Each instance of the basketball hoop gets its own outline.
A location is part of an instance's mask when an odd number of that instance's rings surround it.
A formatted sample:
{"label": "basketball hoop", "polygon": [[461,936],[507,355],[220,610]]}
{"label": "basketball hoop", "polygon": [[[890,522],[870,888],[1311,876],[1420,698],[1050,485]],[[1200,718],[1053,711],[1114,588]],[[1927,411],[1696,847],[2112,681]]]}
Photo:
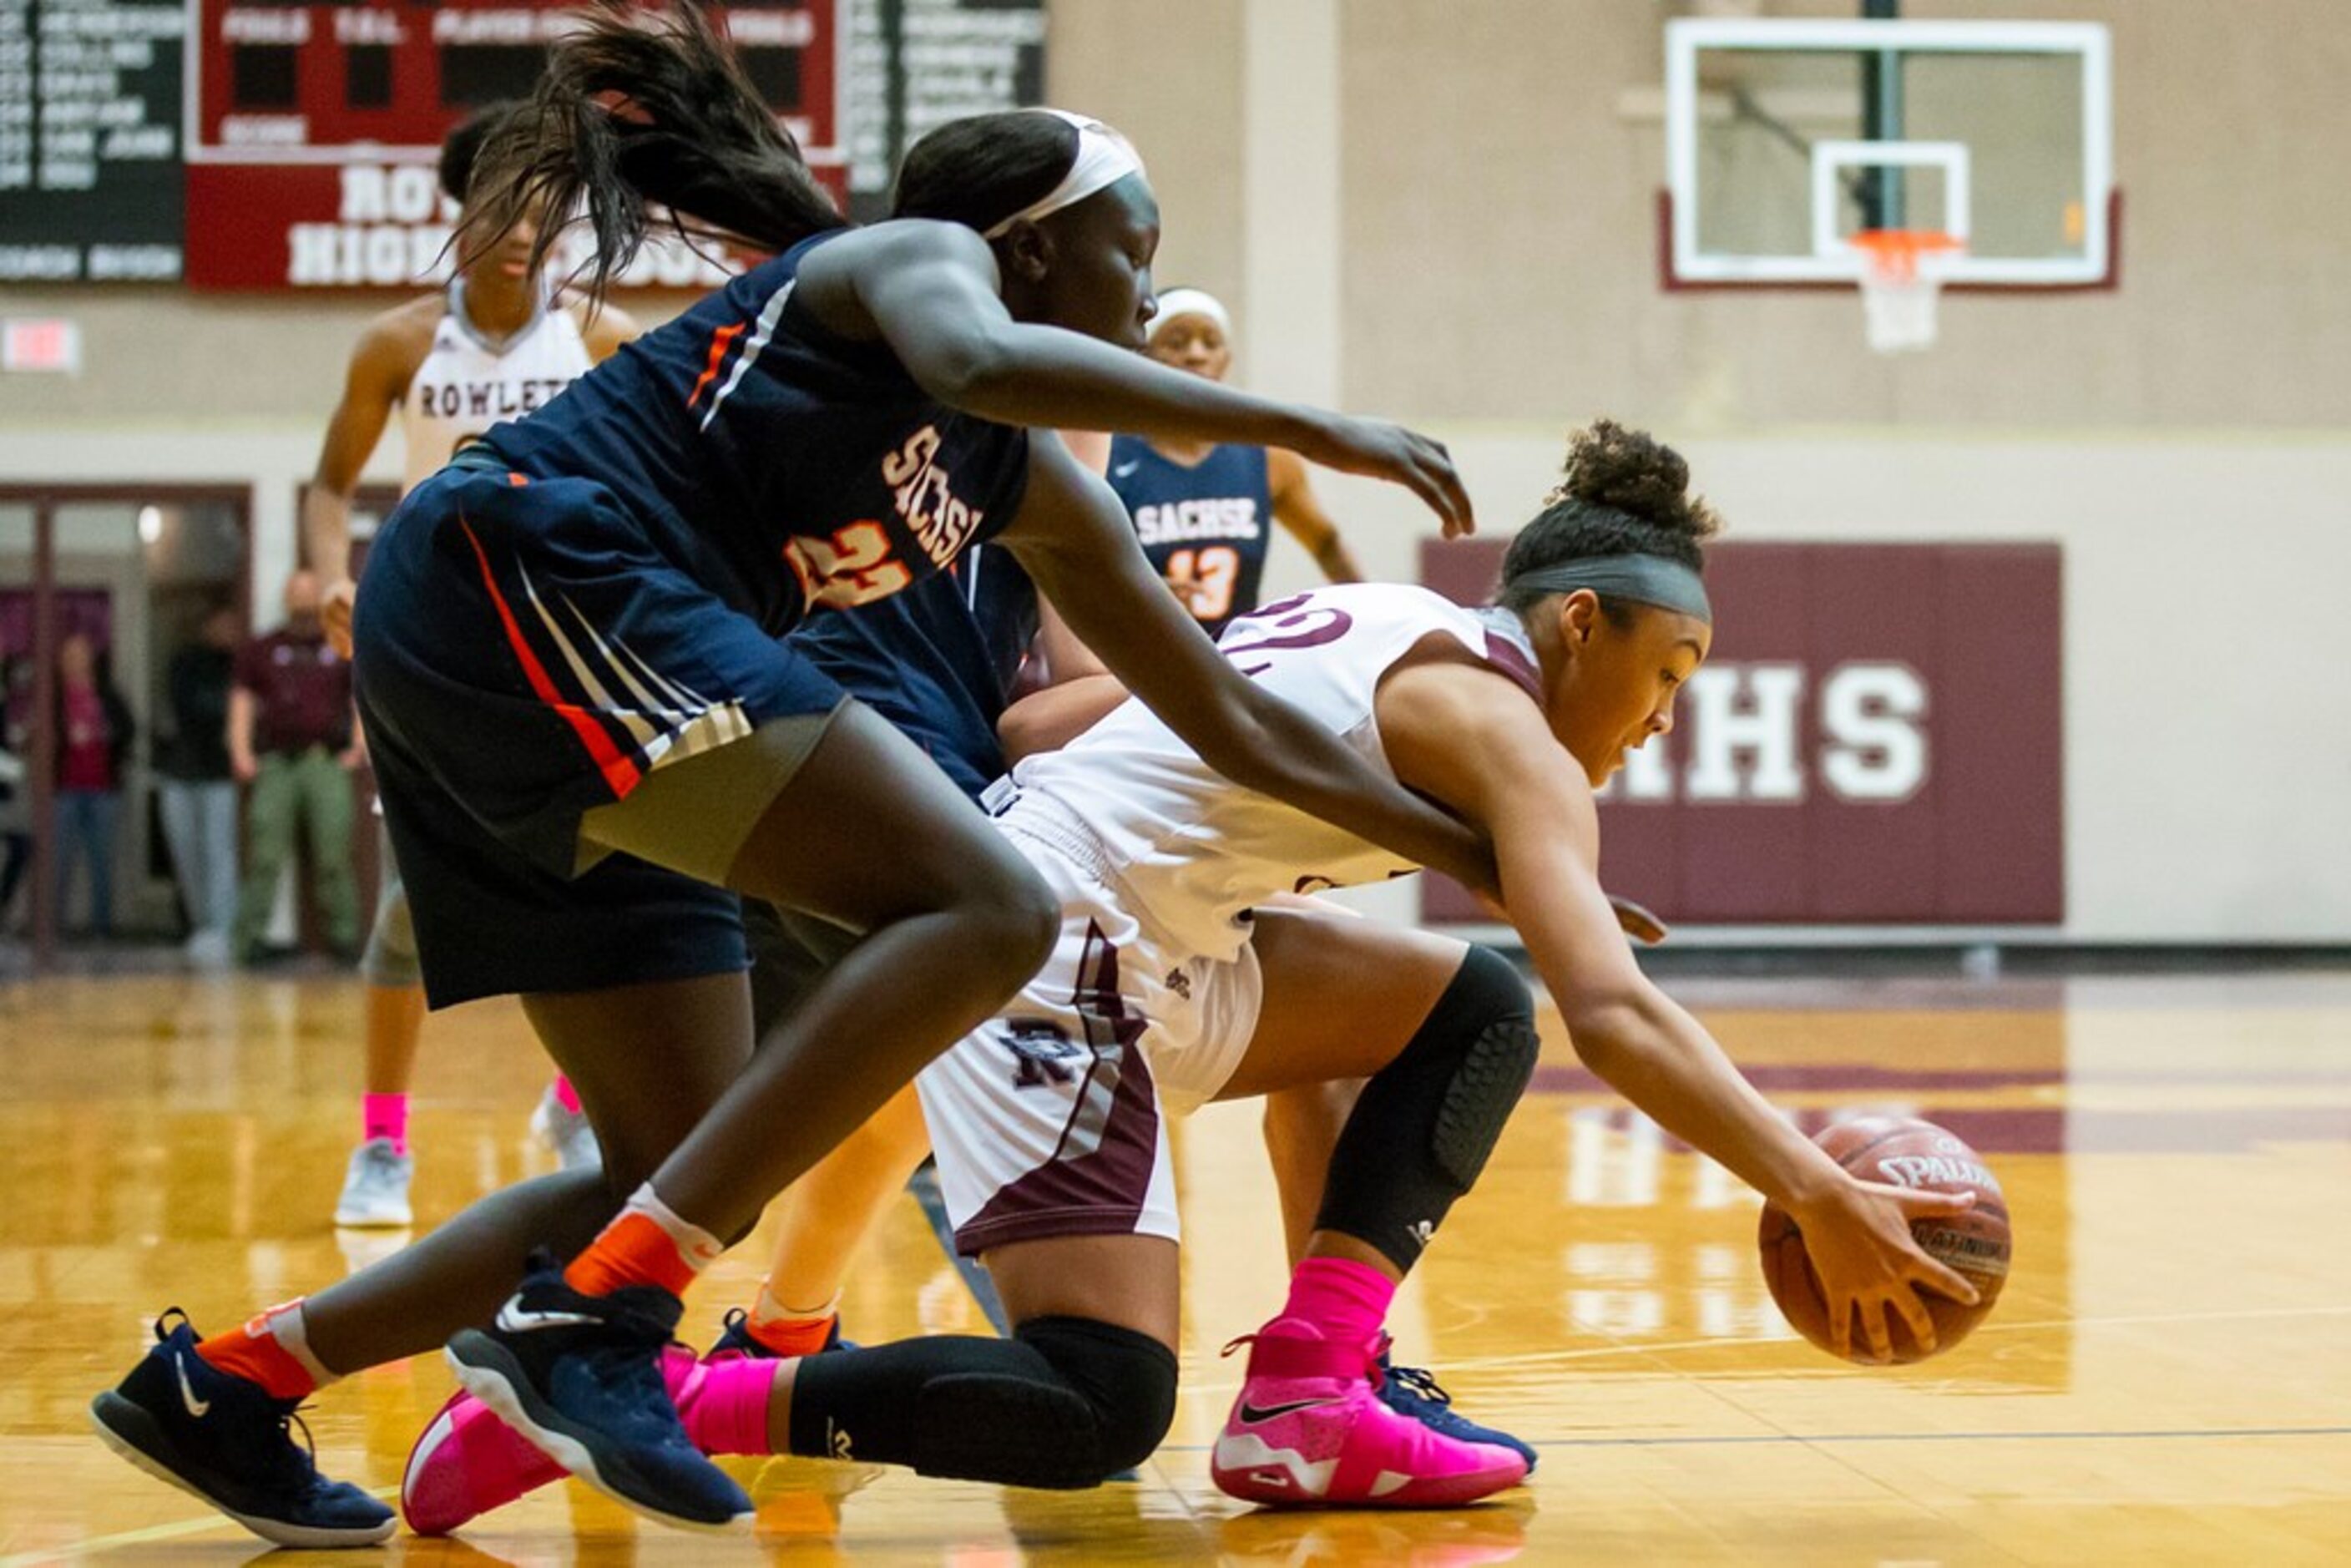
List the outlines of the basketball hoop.
{"label": "basketball hoop", "polygon": [[1944,232],[1924,230],[1865,230],[1853,235],[1849,242],[1862,258],[1861,284],[1869,346],[1877,352],[1887,354],[1925,350],[1936,340],[1938,299],[1946,261],[1966,253],[1967,240]]}

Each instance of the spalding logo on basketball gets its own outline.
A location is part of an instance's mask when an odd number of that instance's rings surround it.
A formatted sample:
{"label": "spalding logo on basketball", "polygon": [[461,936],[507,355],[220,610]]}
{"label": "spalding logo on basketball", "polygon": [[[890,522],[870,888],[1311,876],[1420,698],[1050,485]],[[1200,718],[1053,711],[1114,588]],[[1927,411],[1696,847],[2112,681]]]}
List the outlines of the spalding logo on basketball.
{"label": "spalding logo on basketball", "polygon": [[[1892,1361],[1904,1364],[1951,1349],[1989,1314],[2008,1275],[2011,1252],[2011,1228],[2003,1193],[1996,1177],[1967,1143],[1930,1123],[1908,1118],[1868,1117],[1833,1125],[1814,1140],[1840,1166],[1861,1179],[1926,1191],[1975,1194],[1975,1207],[1961,1214],[1914,1221],[1912,1234],[1923,1250],[1970,1280],[1981,1298],[1972,1308],[1922,1288],[1918,1292],[1936,1327],[1936,1351],[1922,1351],[1899,1313],[1887,1312]],[[1760,1224],[1759,1245],[1766,1284],[1788,1322],[1810,1342],[1825,1350],[1833,1348],[1826,1302],[1800,1233],[1789,1213],[1767,1203]],[[1852,1326],[1850,1360],[1873,1365],[1858,1319]]]}

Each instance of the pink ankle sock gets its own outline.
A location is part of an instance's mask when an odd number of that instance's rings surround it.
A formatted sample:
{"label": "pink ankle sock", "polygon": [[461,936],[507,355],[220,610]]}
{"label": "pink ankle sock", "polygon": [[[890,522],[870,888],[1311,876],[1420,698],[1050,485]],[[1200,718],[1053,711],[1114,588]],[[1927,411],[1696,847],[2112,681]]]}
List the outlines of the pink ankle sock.
{"label": "pink ankle sock", "polygon": [[1332,1341],[1352,1343],[1368,1343],[1379,1331],[1397,1287],[1382,1273],[1369,1265],[1341,1259],[1311,1256],[1301,1262],[1294,1273],[1281,1317],[1304,1320],[1317,1326]]}
{"label": "pink ankle sock", "polygon": [[758,1455],[769,1453],[768,1411],[778,1363],[771,1359],[746,1357],[700,1364],[673,1394],[688,1436],[704,1453],[713,1455]]}
{"label": "pink ankle sock", "polygon": [[552,1088],[557,1100],[567,1112],[575,1115],[582,1114],[582,1105],[569,1079],[565,1075],[558,1074],[553,1082]]}
{"label": "pink ankle sock", "polygon": [[363,1139],[387,1138],[394,1145],[395,1152],[403,1155],[408,1153],[407,1133],[409,1097],[405,1092],[393,1093],[363,1093],[362,1101]]}

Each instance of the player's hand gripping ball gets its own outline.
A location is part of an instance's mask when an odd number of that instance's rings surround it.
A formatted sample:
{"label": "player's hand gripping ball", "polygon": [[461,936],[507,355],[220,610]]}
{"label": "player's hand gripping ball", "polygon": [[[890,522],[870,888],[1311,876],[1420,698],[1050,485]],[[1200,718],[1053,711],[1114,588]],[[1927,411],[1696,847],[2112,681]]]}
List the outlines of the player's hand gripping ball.
{"label": "player's hand gripping ball", "polygon": [[[1991,1311],[2008,1274],[2011,1249],[2009,1216],[1998,1180],[1967,1143],[1928,1122],[1908,1118],[1868,1117],[1833,1125],[1814,1140],[1827,1155],[1858,1178],[1914,1189],[1975,1196],[1974,1207],[1961,1213],[1914,1221],[1912,1232],[1921,1249],[1963,1276],[1980,1291],[1980,1301],[1971,1307],[1922,1288],[1918,1292],[1934,1322],[1937,1350],[1924,1353],[1898,1313],[1887,1313],[1893,1363],[1912,1363],[1956,1346]],[[1834,1351],[1826,1301],[1797,1226],[1787,1211],[1767,1203],[1761,1217],[1759,1238],[1762,1271],[1770,1291],[1788,1322],[1814,1345]],[[1874,1365],[1857,1328],[1852,1337],[1855,1362]]]}

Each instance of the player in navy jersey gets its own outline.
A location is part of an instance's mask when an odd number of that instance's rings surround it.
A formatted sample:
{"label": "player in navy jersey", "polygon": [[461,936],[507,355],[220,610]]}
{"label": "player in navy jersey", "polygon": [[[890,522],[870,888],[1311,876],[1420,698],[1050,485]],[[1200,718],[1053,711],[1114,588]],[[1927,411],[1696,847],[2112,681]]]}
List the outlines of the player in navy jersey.
{"label": "player in navy jersey", "polygon": [[[1281,524],[1309,550],[1329,581],[1358,581],[1362,575],[1340,532],[1313,493],[1304,462],[1291,450],[1238,444],[1121,434],[1114,441],[1107,476],[1133,519],[1146,555],[1212,638],[1259,604],[1272,523]],[[1230,319],[1222,303],[1203,290],[1178,287],[1165,292],[1147,329],[1147,350],[1159,361],[1221,383],[1231,370]]]}
{"label": "player in navy jersey", "polygon": [[[391,1516],[360,1489],[324,1480],[284,1430],[296,1403],[332,1376],[447,1343],[462,1383],[581,1479],[664,1521],[719,1525],[748,1517],[747,1497],[686,1437],[658,1369],[686,1287],[783,1186],[1020,987],[1054,945],[1059,901],[920,750],[778,639],[810,614],[888,597],[985,540],[1000,539],[1090,647],[1212,765],[1238,781],[1486,889],[1495,885],[1489,846],[1227,664],[1161,588],[1114,497],[1036,426],[1114,426],[1179,438],[1275,443],[1412,487],[1456,531],[1469,526],[1468,501],[1442,448],[1406,431],[1233,392],[1143,358],[1157,208],[1133,148],[1102,123],[1049,110],[975,117],[929,132],[900,169],[893,222],[847,229],[699,7],[609,4],[555,43],[534,104],[484,166],[493,182],[467,220],[492,234],[530,212],[588,214],[599,284],[630,259],[658,210],[775,256],[627,347],[523,423],[499,426],[407,497],[377,538],[355,611],[358,683],[433,1005],[517,991],[537,1034],[575,1084],[604,1151],[603,1173],[560,1173],[493,1195],[383,1263],[205,1341],[182,1321],[92,1413],[109,1444],[279,1541],[319,1545],[381,1540]],[[737,893],[778,902],[866,934],[787,1024],[754,1056]]]}

